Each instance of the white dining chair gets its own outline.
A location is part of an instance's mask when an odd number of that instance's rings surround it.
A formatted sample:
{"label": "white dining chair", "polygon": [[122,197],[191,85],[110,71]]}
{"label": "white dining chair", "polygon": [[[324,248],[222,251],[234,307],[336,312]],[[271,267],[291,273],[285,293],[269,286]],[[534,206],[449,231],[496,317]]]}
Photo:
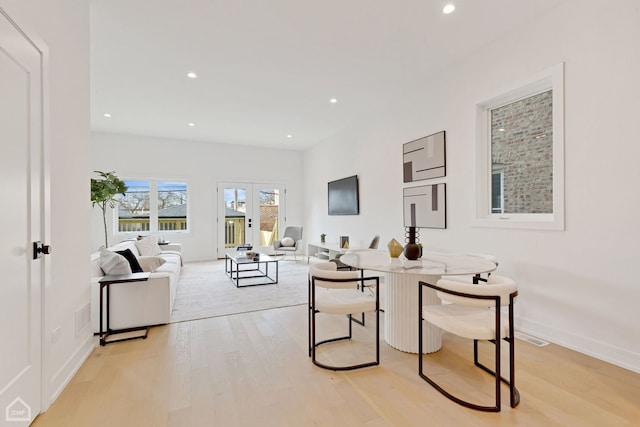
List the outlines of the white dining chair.
{"label": "white dining chair", "polygon": [[[346,252],[347,254],[354,253],[371,250],[376,250],[378,247],[380,237],[379,235],[375,235],[367,248],[357,249],[351,249]],[[352,267],[342,263],[340,259],[344,254],[340,253],[341,254],[337,254],[335,258],[330,260],[332,262],[336,264],[338,270],[346,269],[353,270]],[[365,314],[361,312],[361,318],[359,319],[353,318],[353,321],[365,327]],[[373,292],[373,290],[366,284],[360,288],[363,292],[365,291]],[[384,305],[381,301],[380,306],[380,310],[384,312]],[[361,276],[365,273],[361,269]],[[382,297],[383,293],[379,295]]]}
{"label": "white dining chair", "polygon": [[[337,271],[335,263],[329,262],[313,263],[309,268],[309,295],[308,299],[309,319],[309,355],[315,365],[325,369],[340,371],[362,368],[380,364],[380,351],[379,334],[380,330],[379,313],[379,277],[361,277],[360,271]],[[353,336],[353,314],[374,312],[376,317],[375,338],[375,360],[351,365],[334,366],[318,361],[316,351],[320,345],[346,340],[351,340]],[[348,328],[348,334],[326,339],[318,342],[316,338],[318,326],[317,317],[319,313],[347,316]],[[366,283],[371,283],[375,290],[374,295],[358,290]]]}
{"label": "white dining chair", "polygon": [[[440,299],[449,304],[427,305],[422,307],[419,316],[419,376],[448,398],[463,406],[482,411],[499,412],[501,408],[501,380],[509,385],[511,407],[516,407],[520,401],[520,394],[515,386],[514,327],[514,302],[518,293],[516,283],[511,279],[502,276],[490,275],[485,284],[478,285],[445,279],[441,279],[434,285],[419,281],[419,301],[422,301],[423,288],[433,288]],[[436,383],[433,374],[431,377],[424,373],[423,337],[422,330],[425,321],[440,328],[445,331],[465,338],[472,339],[474,343],[474,365],[495,376],[495,405],[481,405],[460,399]],[[494,344],[495,352],[493,370],[480,363],[478,357],[478,340],[490,341]],[[509,379],[501,377],[501,340],[506,340],[509,346]],[[506,316],[501,313],[501,307],[507,307],[509,312]]]}

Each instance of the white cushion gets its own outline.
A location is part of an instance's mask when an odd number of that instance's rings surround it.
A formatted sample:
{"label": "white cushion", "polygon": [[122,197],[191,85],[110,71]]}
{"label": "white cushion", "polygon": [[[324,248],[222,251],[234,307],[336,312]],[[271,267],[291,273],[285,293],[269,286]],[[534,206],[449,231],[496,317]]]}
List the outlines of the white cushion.
{"label": "white cushion", "polygon": [[[496,296],[500,296],[500,305],[508,305],[510,301],[509,295],[517,290],[517,284],[511,279],[503,276],[495,275],[490,275],[487,283],[480,282],[479,286],[468,282],[464,282],[442,278],[437,282],[437,286],[454,291],[473,295]],[[436,293],[441,300],[464,305],[479,307],[495,307],[495,300],[487,299],[477,299],[458,296],[439,291]]]}
{"label": "white cushion", "polygon": [[293,239],[289,237],[283,237],[280,242],[282,246],[287,247],[293,247],[295,243],[294,239]]}
{"label": "white cushion", "polygon": [[324,289],[316,286],[315,295],[315,309],[321,312],[331,314],[355,314],[365,312],[376,311],[376,301],[374,297],[355,289]]}
{"label": "white cushion", "polygon": [[144,272],[154,272],[167,261],[161,257],[153,256],[142,256],[137,258],[140,265]]}
{"label": "white cushion", "polygon": [[100,249],[100,268],[104,271],[105,275],[117,275],[132,274],[131,266],[127,259],[121,255],[106,249],[104,247]]}
{"label": "white cushion", "polygon": [[166,273],[173,274],[180,271],[180,265],[175,263],[166,262],[155,270],[156,273]]}
{"label": "white cushion", "polygon": [[[371,293],[364,293],[357,289],[359,282],[360,273],[356,271],[337,271],[335,262],[322,262],[313,264],[309,268],[309,274],[313,285],[315,285],[315,309],[323,313],[336,314],[353,314],[374,311],[376,310],[376,303],[375,294]],[[328,279],[355,279],[354,281],[338,282],[323,280],[323,278]]]}
{"label": "white cushion", "polygon": [[141,256],[157,256],[162,252],[160,247],[157,243],[155,236],[149,236],[135,242],[135,244]]}
{"label": "white cushion", "polygon": [[160,257],[166,261],[167,263],[182,264],[181,260],[181,256],[163,251]]}
{"label": "white cushion", "polygon": [[[424,306],[422,312],[423,318],[430,323],[444,330],[459,336],[471,339],[490,340],[495,338],[495,309],[465,306],[456,304],[447,304],[439,306]],[[501,330],[500,339],[508,336],[509,326],[508,318],[505,316],[501,316]]]}
{"label": "white cushion", "polygon": [[[339,289],[356,289],[360,282],[356,280],[359,279],[360,275],[359,271],[337,271],[336,264],[333,262],[324,262],[313,264],[309,267],[309,274],[314,285],[319,287]],[[336,279],[340,280],[345,279],[356,279],[353,281],[342,282],[338,281],[322,280],[324,278],[329,279]]]}

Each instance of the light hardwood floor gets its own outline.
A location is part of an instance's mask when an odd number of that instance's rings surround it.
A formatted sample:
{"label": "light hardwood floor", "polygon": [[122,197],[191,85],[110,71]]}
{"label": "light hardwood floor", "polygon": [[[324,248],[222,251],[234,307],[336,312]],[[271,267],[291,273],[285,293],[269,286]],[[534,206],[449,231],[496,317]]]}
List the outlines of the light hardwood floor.
{"label": "light hardwood floor", "polygon": [[[55,403],[35,420],[34,426],[327,426],[640,426],[640,375],[555,345],[539,347],[520,340],[516,342],[516,381],[522,397],[522,403],[515,409],[509,408],[507,387],[503,388],[502,413],[484,413],[464,408],[448,400],[417,376],[417,356],[392,349],[381,340],[381,366],[338,374],[315,367],[307,356],[307,316],[306,305],[173,324],[152,328],[148,339],[117,343],[96,349]],[[447,386],[485,403],[491,403],[492,378],[473,366],[471,343],[445,334],[442,350],[425,358],[426,368]],[[357,342],[325,346],[320,356],[340,361],[353,357],[371,357],[374,319],[367,319],[367,328],[355,327]],[[346,318],[333,318],[323,322],[326,331],[344,327]],[[492,351],[488,343],[482,350]]]}

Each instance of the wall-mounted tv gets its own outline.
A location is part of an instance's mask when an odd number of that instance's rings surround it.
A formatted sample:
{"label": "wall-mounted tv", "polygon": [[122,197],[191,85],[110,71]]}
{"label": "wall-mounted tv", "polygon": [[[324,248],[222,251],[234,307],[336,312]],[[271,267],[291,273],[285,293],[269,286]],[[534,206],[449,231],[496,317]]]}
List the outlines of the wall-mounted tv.
{"label": "wall-mounted tv", "polygon": [[334,181],[328,183],[328,215],[359,215],[359,196],[358,179],[357,174],[353,176]]}

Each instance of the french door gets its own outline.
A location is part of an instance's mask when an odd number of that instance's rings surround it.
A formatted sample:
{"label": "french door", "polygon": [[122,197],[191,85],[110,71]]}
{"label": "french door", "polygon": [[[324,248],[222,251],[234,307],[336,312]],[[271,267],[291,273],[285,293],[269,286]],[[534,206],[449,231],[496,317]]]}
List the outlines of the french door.
{"label": "french door", "polygon": [[218,182],[218,258],[223,258],[226,251],[233,250],[240,245],[251,245],[255,251],[265,252],[269,253],[274,241],[278,238],[284,228],[285,214],[285,185],[262,183]]}
{"label": "french door", "polygon": [[[28,425],[41,411],[42,399],[42,314],[43,262],[40,256],[34,257],[34,242],[43,240],[43,153],[42,54],[0,8],[0,138],[2,149],[0,157],[0,182],[3,205],[0,211],[0,223],[4,224],[0,246],[0,268],[3,278],[0,284],[0,415],[0,425]],[[42,248],[40,254],[49,250]]]}

